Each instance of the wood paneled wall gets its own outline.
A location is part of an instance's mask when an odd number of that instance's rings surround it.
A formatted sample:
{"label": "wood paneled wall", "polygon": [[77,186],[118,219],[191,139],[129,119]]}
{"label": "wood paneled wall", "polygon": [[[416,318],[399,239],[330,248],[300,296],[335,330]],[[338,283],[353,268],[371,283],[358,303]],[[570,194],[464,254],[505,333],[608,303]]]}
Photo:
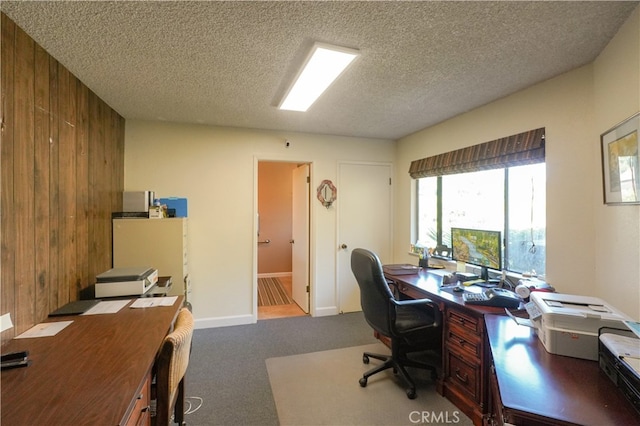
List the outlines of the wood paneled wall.
{"label": "wood paneled wall", "polygon": [[1,334],[3,343],[45,319],[48,313],[70,301],[77,300],[81,290],[95,283],[95,276],[111,267],[111,212],[122,210],[121,192],[124,187],[124,119],[99,98],[4,14],[1,14],[1,153],[1,196],[0,200],[1,278],[1,314],[10,313],[15,327]]}

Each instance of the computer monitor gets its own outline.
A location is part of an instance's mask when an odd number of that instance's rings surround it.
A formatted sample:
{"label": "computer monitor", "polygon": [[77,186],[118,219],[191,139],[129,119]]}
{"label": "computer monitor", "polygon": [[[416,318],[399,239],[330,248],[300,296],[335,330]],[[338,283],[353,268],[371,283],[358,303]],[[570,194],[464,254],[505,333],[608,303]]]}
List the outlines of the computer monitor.
{"label": "computer monitor", "polygon": [[451,228],[452,258],[454,260],[481,267],[481,273],[480,278],[484,280],[488,280],[488,269],[502,270],[502,240],[500,231],[495,231],[459,228]]}

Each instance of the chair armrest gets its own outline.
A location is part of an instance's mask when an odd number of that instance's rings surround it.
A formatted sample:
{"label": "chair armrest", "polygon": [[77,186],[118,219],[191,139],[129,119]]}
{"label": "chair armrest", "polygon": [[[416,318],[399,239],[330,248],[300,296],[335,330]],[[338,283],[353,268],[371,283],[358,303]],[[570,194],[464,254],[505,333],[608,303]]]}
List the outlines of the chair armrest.
{"label": "chair armrest", "polygon": [[399,300],[391,299],[391,301],[396,307],[411,306],[423,306],[431,308],[433,312],[434,319],[434,323],[438,325],[442,323],[442,314],[439,308],[438,304],[430,299],[424,298],[426,299],[415,299]]}
{"label": "chair armrest", "polygon": [[399,287],[396,281],[385,278],[386,281],[395,299],[399,299],[400,295],[400,292]]}

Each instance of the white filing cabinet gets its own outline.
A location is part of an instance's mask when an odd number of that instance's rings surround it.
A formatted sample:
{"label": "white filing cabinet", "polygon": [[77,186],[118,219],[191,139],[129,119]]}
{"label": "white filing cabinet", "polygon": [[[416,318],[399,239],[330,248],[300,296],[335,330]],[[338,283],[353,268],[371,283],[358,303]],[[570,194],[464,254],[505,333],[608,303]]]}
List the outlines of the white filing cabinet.
{"label": "white filing cabinet", "polygon": [[113,220],[113,268],[146,266],[158,269],[159,276],[171,276],[173,285],[169,295],[185,295],[185,302],[189,302],[190,288],[188,273],[187,248],[187,218],[167,218],[157,219],[135,218],[118,218]]}

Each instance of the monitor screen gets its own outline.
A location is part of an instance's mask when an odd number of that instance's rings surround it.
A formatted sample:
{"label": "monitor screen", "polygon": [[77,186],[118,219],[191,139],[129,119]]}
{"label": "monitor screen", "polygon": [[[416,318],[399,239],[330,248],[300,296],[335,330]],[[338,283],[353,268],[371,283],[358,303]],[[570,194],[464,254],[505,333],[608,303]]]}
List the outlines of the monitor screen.
{"label": "monitor screen", "polygon": [[502,270],[502,246],[501,231],[495,231],[458,228],[451,228],[452,258],[455,260],[482,267],[498,270]]}

